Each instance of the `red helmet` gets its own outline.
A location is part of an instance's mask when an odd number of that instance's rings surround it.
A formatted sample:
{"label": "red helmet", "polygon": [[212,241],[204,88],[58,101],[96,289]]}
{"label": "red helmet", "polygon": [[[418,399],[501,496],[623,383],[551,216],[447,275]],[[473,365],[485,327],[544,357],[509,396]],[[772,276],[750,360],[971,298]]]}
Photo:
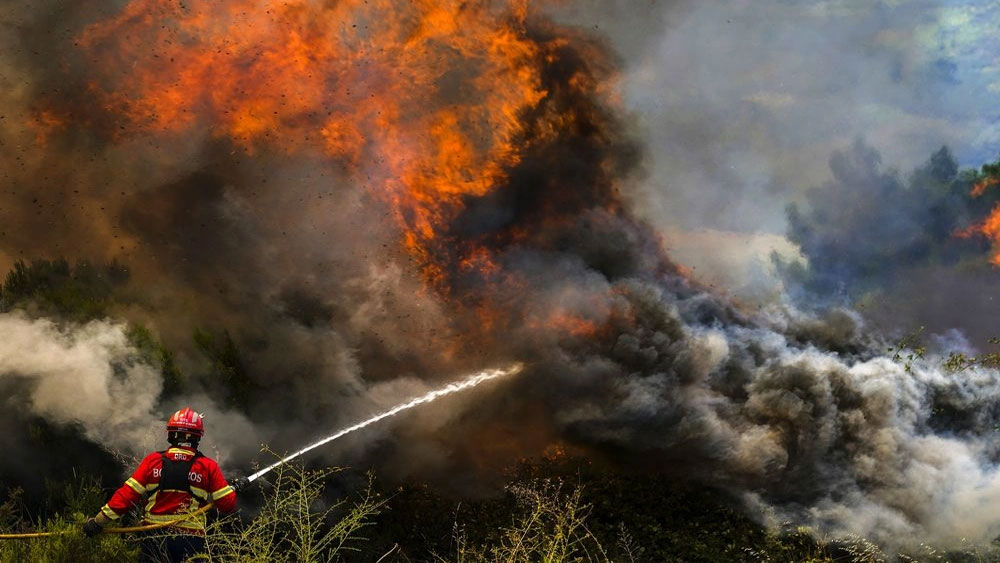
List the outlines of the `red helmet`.
{"label": "red helmet", "polygon": [[175,431],[188,433],[199,437],[204,435],[203,416],[189,408],[185,407],[172,415],[167,423],[167,431],[171,432]]}

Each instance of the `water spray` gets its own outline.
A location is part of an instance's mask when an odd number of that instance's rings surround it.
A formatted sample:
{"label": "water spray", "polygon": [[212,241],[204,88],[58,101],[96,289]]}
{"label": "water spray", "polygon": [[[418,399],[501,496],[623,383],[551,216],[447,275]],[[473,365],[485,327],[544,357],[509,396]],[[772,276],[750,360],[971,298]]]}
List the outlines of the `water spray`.
{"label": "water spray", "polygon": [[[453,383],[401,404],[307,446],[251,475],[247,478],[247,482],[251,482],[278,467],[320,446],[394,415],[422,404],[431,402],[441,397],[474,387],[486,381],[519,373],[524,367],[522,363],[515,363],[505,368],[486,370],[471,375],[461,381]],[[104,533],[120,534],[152,531],[172,526],[181,521],[203,514],[213,507],[211,502],[194,512],[181,515],[175,520],[136,527],[114,528],[103,529]],[[0,540],[40,538],[70,534],[72,530],[57,530],[59,531],[12,534],[0,534]]]}
{"label": "water spray", "polygon": [[519,373],[524,367],[522,363],[516,363],[506,368],[486,370],[474,374],[459,382],[453,383],[401,404],[361,422],[337,432],[297,451],[247,477],[248,482],[252,482],[270,471],[316,448],[382,420],[419,405],[431,402],[441,397],[474,387],[486,381]]}

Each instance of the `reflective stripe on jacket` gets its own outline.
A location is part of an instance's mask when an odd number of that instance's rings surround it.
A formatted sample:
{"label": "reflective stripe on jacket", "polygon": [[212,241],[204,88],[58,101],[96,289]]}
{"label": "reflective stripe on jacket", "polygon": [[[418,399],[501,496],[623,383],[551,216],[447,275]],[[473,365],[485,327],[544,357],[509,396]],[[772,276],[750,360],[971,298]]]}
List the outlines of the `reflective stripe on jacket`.
{"label": "reflective stripe on jacket", "polygon": [[[188,448],[172,447],[164,452],[154,452],[146,456],[136,470],[116,492],[102,509],[103,513],[114,521],[140,501],[143,495],[149,495],[146,506],[144,521],[148,523],[157,523],[175,519],[177,515],[193,512],[213,500],[217,509],[226,514],[236,509],[236,496],[234,490],[228,485],[215,461],[205,456],[195,457],[196,452]],[[186,462],[194,458],[188,477],[189,490],[159,490],[159,484],[165,457],[178,462]],[[206,521],[205,514],[178,523],[177,527],[193,533],[204,533]]]}

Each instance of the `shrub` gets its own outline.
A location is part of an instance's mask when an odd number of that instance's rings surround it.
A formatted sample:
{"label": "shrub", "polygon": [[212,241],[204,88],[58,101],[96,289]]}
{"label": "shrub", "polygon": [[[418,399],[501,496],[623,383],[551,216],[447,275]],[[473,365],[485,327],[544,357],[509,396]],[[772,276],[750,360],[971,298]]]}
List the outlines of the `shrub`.
{"label": "shrub", "polygon": [[[508,492],[514,497],[521,512],[515,516],[512,524],[502,529],[497,539],[477,546],[469,545],[467,537],[460,525],[456,523],[454,560],[458,563],[477,562],[516,563],[528,561],[543,563],[577,562],[584,563],[607,563],[611,561],[601,543],[588,528],[586,522],[592,507],[582,502],[580,487],[567,488],[561,479],[540,479],[522,483],[516,483],[508,487]],[[447,558],[436,556],[438,562],[445,562]]]}
{"label": "shrub", "polygon": [[369,475],[368,485],[351,505],[341,499],[328,504],[323,497],[325,481],[341,469],[306,470],[300,464],[286,464],[274,469],[272,487],[264,496],[260,512],[251,520],[244,522],[237,517],[222,518],[210,525],[207,538],[208,560],[245,563],[294,561],[303,563],[340,560],[346,550],[358,550],[354,544],[364,540],[358,535],[384,507],[387,502],[372,490],[373,477]]}
{"label": "shrub", "polygon": [[80,525],[87,517],[96,513],[104,501],[104,494],[96,481],[81,479],[77,483],[67,484],[61,491],[65,496],[65,510],[35,525],[24,520],[17,507],[19,500],[15,492],[0,508],[2,533],[56,532],[60,534],[42,538],[9,540],[0,541],[0,562],[7,563],[30,561],[34,563],[93,563],[134,561],[138,550],[122,536],[105,534],[92,539],[83,536]]}

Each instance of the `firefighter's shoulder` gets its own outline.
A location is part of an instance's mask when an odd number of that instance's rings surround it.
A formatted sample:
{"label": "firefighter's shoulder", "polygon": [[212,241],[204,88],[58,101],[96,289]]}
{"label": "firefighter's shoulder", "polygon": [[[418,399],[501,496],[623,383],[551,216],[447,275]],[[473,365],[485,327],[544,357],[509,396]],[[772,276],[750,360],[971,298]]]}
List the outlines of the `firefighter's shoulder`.
{"label": "firefighter's shoulder", "polygon": [[154,465],[159,463],[162,459],[162,452],[155,451],[146,455],[139,464],[138,468],[148,468]]}
{"label": "firefighter's shoulder", "polygon": [[219,465],[213,458],[202,455],[196,458],[192,467],[192,469],[207,474],[213,474],[221,472]]}

